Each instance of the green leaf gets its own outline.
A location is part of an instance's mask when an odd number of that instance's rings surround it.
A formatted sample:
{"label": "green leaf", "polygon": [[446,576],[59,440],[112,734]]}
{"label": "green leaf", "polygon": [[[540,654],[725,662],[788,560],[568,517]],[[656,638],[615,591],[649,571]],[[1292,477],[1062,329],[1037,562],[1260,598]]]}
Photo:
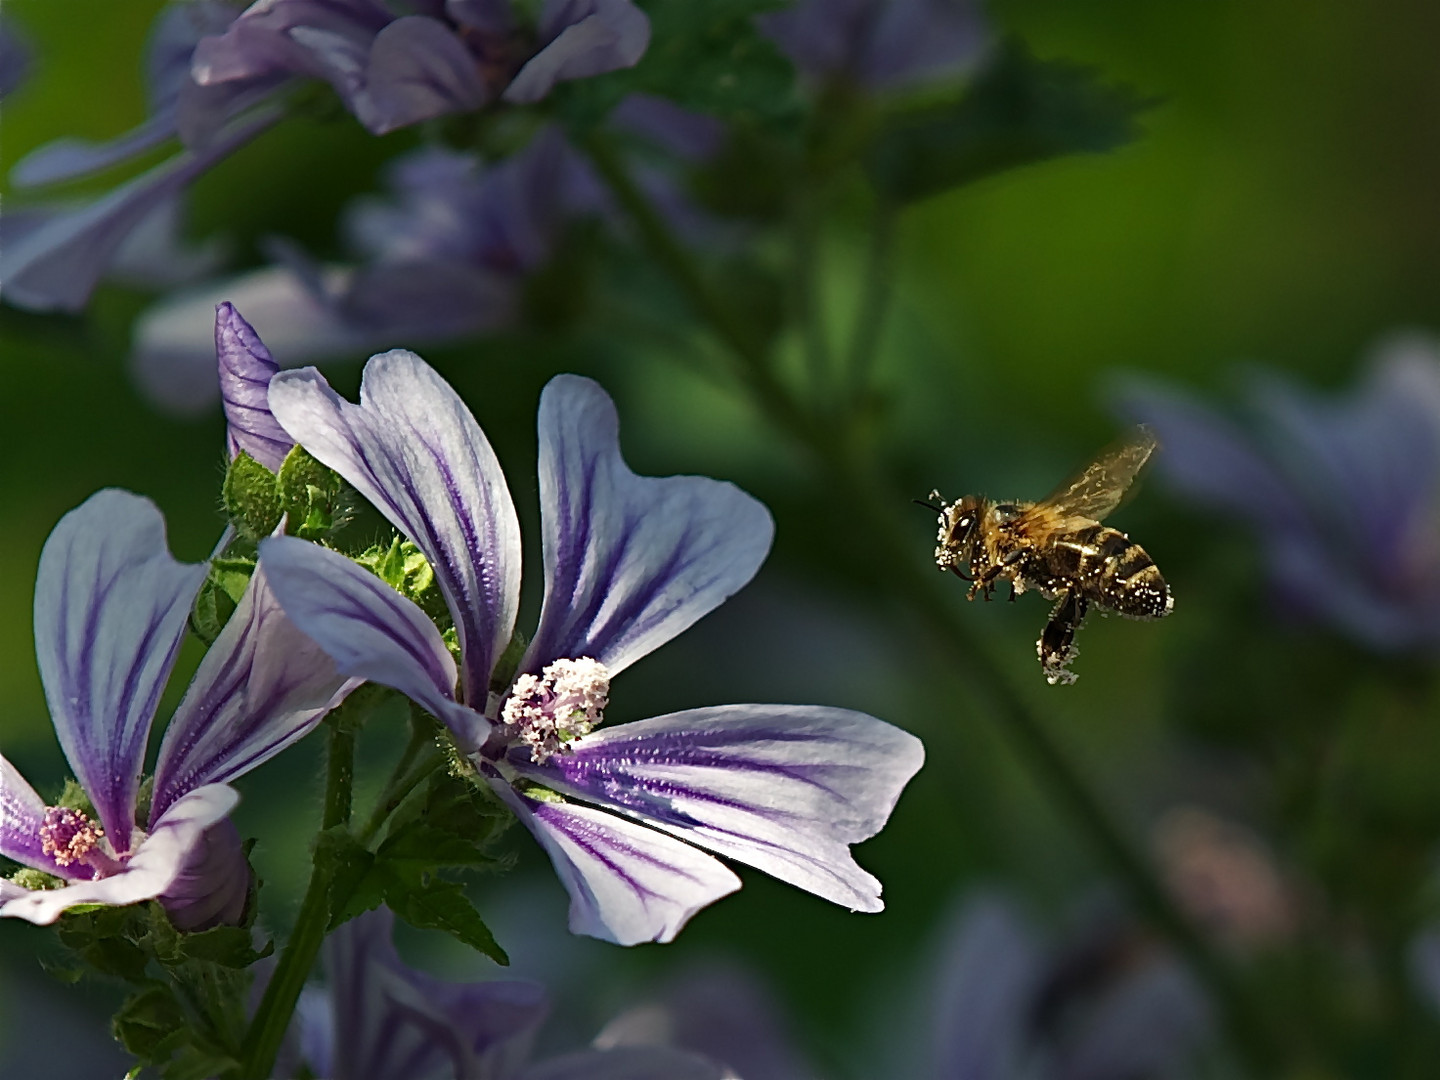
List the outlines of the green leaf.
{"label": "green leaf", "polygon": [[1074,153],[1095,153],[1111,150],[1137,138],[1137,115],[1153,103],[1127,88],[1104,84],[1093,71],[1067,62],[1037,60],[1022,44],[1012,41],[1002,47],[960,100],[929,105],[896,116],[876,140],[867,158],[867,170],[879,191],[898,201],[913,201],[1011,169]]}
{"label": "green leaf", "polygon": [[375,856],[341,825],[321,833],[317,840],[316,861],[328,860],[331,877],[328,930],[332,930],[362,912],[376,907],[383,900],[383,884],[375,871]]}
{"label": "green leaf", "polygon": [[649,0],[641,4],[651,20],[652,39],[641,61],[633,68],[564,84],[550,95],[559,112],[577,131],[592,128],[625,96],[636,91],[665,97],[684,107],[728,119],[750,117],[777,120],[793,118],[798,112],[793,67],[754,26],[754,15],[783,6],[775,0]]}
{"label": "green leaf", "polygon": [[170,989],[160,985],[153,985],[140,990],[125,1001],[112,1020],[112,1028],[116,1037],[129,1052],[149,1063],[166,1058],[183,1035],[186,1025],[186,1016]]}
{"label": "green leaf", "polygon": [[488,928],[458,883],[433,877],[418,886],[391,878],[385,893],[385,902],[398,916],[417,928],[442,930],[501,964],[508,965],[508,957],[495,940]]}

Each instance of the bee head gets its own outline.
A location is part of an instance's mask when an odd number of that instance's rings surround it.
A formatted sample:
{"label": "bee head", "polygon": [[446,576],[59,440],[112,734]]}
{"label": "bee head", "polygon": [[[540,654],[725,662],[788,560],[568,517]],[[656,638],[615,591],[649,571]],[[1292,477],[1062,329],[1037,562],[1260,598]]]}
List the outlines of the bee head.
{"label": "bee head", "polygon": [[935,554],[937,565],[942,569],[956,569],[971,560],[979,521],[984,509],[984,501],[980,496],[969,495],[949,504],[940,503],[939,512],[939,529]]}

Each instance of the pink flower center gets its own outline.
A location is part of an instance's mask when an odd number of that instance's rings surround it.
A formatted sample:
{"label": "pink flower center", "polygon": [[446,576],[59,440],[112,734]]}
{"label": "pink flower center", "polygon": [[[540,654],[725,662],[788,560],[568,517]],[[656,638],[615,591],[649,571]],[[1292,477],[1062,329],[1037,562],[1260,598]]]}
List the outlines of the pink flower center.
{"label": "pink flower center", "polygon": [[67,867],[77,863],[89,862],[88,856],[97,847],[104,835],[103,829],[80,810],[63,807],[50,807],[46,809],[43,823],[39,831],[43,852],[53,858],[58,866]]}
{"label": "pink flower center", "polygon": [[608,700],[609,679],[606,667],[592,658],[555,660],[545,667],[541,675],[523,674],[517,678],[499,717],[513,738],[529,747],[532,761],[541,765],[554,754],[568,752],[568,742],[590,732],[602,719]]}

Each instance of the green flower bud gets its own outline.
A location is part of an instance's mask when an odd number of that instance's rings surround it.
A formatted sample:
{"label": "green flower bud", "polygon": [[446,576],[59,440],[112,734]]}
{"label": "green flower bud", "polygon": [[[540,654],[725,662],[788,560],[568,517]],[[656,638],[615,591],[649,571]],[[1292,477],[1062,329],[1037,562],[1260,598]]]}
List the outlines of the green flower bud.
{"label": "green flower bud", "polygon": [[287,532],[303,539],[318,540],[342,528],[350,519],[353,512],[348,487],[340,476],[314,458],[297,444],[284,459],[278,477],[278,492],[280,504],[287,517]]}
{"label": "green flower bud", "polygon": [[276,475],[242,450],[228,466],[222,489],[222,498],[227,515],[239,535],[255,543],[272,533],[279,523],[282,510]]}

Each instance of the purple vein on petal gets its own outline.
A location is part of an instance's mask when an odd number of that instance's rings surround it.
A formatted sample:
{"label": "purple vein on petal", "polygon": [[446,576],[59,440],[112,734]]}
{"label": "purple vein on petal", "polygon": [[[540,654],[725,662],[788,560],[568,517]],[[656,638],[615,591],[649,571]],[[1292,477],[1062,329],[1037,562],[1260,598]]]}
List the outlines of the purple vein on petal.
{"label": "purple vein on petal", "polygon": [[309,733],[357,682],[340,674],[331,658],[284,614],[271,589],[263,565],[256,569],[237,609],[203,659],[164,736],[156,768],[151,820],[155,821],[184,793],[204,784],[228,782],[250,771]]}
{"label": "purple vein on petal", "polygon": [[214,334],[220,386],[227,423],[227,445],[232,461],[242,450],[273,472],[277,472],[294,443],[270,411],[268,401],[269,381],[280,368],[256,332],[229,301],[217,305]]}
{"label": "purple vein on petal", "polygon": [[774,525],[764,505],[731,484],[702,477],[640,477],[630,471],[619,451],[617,411],[606,393],[591,380],[565,374],[552,380],[542,395],[540,411],[540,476],[546,592],[539,625],[522,667],[536,673],[554,658],[588,656],[603,662],[613,674],[675,636],[746,584],[765,560]]}
{"label": "purple vein on petal", "polygon": [[311,454],[338,472],[420,548],[430,562],[460,634],[466,700],[482,708],[493,663],[508,642],[513,629],[519,593],[520,547],[518,519],[495,454],[466,406],[444,380],[413,353],[397,350],[374,357],[366,365],[358,407],[340,398],[314,369],[281,373],[271,384],[270,405],[280,422]]}
{"label": "purple vein on petal", "polygon": [[41,676],[59,740],[75,775],[90,796],[113,846],[121,854],[128,849],[133,825],[133,811],[151,721],[186,628],[191,602],[206,574],[206,565],[179,564],[168,552],[163,518],[152,502],[127,492],[110,489],[99,492],[63,518],[44,545],[38,570],[35,603],[36,647]]}

